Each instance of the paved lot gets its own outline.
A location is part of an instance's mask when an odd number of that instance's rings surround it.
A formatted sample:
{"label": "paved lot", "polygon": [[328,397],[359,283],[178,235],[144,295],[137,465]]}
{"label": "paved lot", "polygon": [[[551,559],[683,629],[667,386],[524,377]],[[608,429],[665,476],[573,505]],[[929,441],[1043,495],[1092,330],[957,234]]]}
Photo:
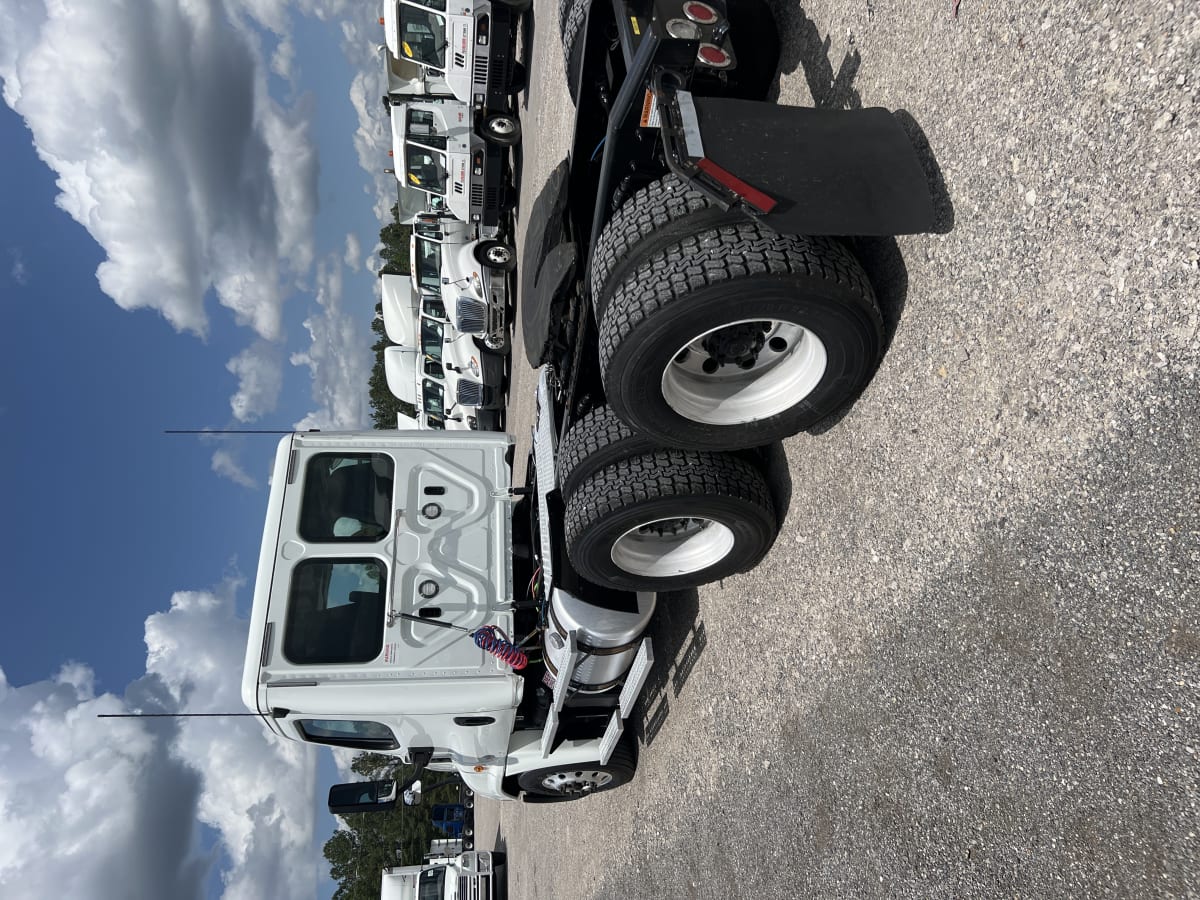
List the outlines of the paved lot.
{"label": "paved lot", "polygon": [[[632,786],[573,805],[481,804],[479,829],[508,849],[512,898],[787,898],[809,896],[1200,896],[1200,447],[1199,105],[1200,6],[1184,3],[995,3],[916,0],[776,3],[785,44],[780,100],[800,105],[904,108],[945,184],[944,232],[861,247],[885,307],[893,341],[878,375],[859,402],[829,427],[786,443],[792,500],[780,540],[759,570],[664,604],[655,633],[661,664],[643,712],[640,772]],[[571,138],[571,112],[563,81],[554,1],[537,0],[525,134],[523,208],[529,205]],[[510,431],[527,436],[533,380],[518,356]]]}

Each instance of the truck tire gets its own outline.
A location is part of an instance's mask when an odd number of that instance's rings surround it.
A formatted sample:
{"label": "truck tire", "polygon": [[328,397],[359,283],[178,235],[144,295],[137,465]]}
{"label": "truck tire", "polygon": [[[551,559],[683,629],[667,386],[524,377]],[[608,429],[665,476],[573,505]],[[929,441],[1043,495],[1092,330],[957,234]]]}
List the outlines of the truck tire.
{"label": "truck tire", "polygon": [[[521,773],[518,777],[519,786],[525,791],[536,795],[577,799],[625,785],[632,779],[637,769],[633,751],[627,740],[622,740],[617,743],[607,764],[602,765],[598,761],[567,766],[553,766]],[[497,865],[493,853],[493,866]]]}
{"label": "truck tire", "polygon": [[664,591],[696,587],[754,567],[770,549],[778,532],[776,515],[765,480],[756,469],[743,460],[721,453],[673,450],[653,452],[610,464],[584,480],[565,504],[565,534],[568,557],[582,578],[602,586],[622,590]]}
{"label": "truck tire", "polygon": [[570,427],[559,446],[556,457],[558,482],[564,501],[571,496],[582,480],[609,464],[657,450],[652,442],[634,432],[607,406],[597,406]]}
{"label": "truck tire", "polygon": [[609,405],[632,428],[665,447],[730,450],[764,445],[808,428],[858,395],[875,371],[884,348],[882,317],[863,269],[847,248],[831,239],[778,234],[748,221],[692,235],[650,256],[613,291],[599,328],[601,372]]}
{"label": "truck tire", "polygon": [[583,51],[583,33],[591,0],[560,0],[559,9],[560,15],[559,22],[563,48],[564,69],[567,81],[568,91],[573,104],[578,104],[578,91],[577,84],[582,63]]}
{"label": "truck tire", "polygon": [[506,113],[495,113],[485,116],[482,125],[482,135],[484,139],[499,146],[510,147],[519,143],[521,138],[521,129],[519,121],[514,115]]}
{"label": "truck tire", "polygon": [[494,868],[506,865],[507,858],[505,852],[499,851],[491,851],[491,855],[492,863]]}
{"label": "truck tire", "polygon": [[669,174],[639,190],[621,206],[605,226],[595,245],[590,280],[593,307],[598,321],[602,318],[609,296],[642,261],[687,236],[723,224],[747,221],[746,216],[734,210],[724,210],[702,192],[691,187],[685,180],[674,174]]}
{"label": "truck tire", "polygon": [[477,243],[472,253],[477,261],[483,266],[505,272],[510,272],[515,270],[517,263],[516,253],[514,249],[501,241],[493,240],[484,240]]}

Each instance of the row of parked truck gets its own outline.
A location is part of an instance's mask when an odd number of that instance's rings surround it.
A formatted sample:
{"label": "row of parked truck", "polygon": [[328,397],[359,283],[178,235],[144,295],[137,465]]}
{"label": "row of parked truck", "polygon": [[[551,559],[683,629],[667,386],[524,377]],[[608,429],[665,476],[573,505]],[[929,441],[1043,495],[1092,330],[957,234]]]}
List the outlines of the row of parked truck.
{"label": "row of parked truck", "polygon": [[[880,303],[858,256],[858,238],[928,231],[934,224],[929,183],[904,127],[889,111],[788,108],[769,101],[779,61],[779,36],[767,0],[558,0],[564,71],[576,114],[571,149],[527,211],[517,315],[529,365],[539,370],[532,450],[518,462],[511,437],[497,432],[436,430],[291,435],[278,445],[241,686],[245,702],[269,730],[286,739],[394,754],[417,768],[456,773],[479,797],[540,803],[576,800],[623,785],[634,777],[637,743],[628,724],[655,658],[648,631],[661,597],[751,569],[769,552],[786,512],[786,494],[768,479],[768,461],[779,443],[853,402],[873,376],[886,346]],[[390,66],[415,63],[424,90],[443,82],[454,98],[390,101],[402,179],[441,198],[477,240],[504,240],[494,217],[511,186],[490,176],[492,155],[521,134],[509,98],[523,77],[511,52],[517,3],[393,0],[385,14]],[[470,360],[457,355],[446,370],[446,329],[466,292],[431,293],[430,336],[442,325],[442,373],[470,371]],[[399,360],[425,329],[424,296],[417,274],[395,304],[421,315],[398,334]],[[421,410],[449,409],[447,394],[436,395]],[[467,879],[463,891],[487,889]]]}
{"label": "row of parked truck", "polygon": [[383,102],[390,120],[394,171],[402,192],[424,195],[424,208],[406,220],[413,228],[410,247],[411,277],[383,276],[382,316],[391,346],[384,353],[384,370],[389,389],[410,410],[397,416],[400,429],[502,430],[506,363],[509,346],[510,273],[517,267],[508,212],[514,199],[508,150],[521,139],[513,97],[524,85],[524,68],[516,61],[517,26],[529,0],[482,0],[473,3],[442,0],[385,0],[380,21],[386,35],[382,50],[387,87]]}

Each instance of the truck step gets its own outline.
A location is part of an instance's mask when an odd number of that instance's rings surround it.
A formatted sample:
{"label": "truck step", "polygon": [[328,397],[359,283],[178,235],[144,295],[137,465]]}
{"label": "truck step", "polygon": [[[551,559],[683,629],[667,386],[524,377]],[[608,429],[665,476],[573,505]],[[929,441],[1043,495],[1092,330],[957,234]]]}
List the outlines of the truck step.
{"label": "truck step", "polygon": [[654,661],[652,642],[649,637],[645,637],[642,641],[634,660],[626,676],[626,681],[621,691],[619,701],[619,709],[621,718],[628,718],[633,711],[633,707],[644,685]]}
{"label": "truck step", "polygon": [[624,720],[619,712],[614,712],[602,738],[600,746],[600,763],[603,765],[607,764],[624,730]]}

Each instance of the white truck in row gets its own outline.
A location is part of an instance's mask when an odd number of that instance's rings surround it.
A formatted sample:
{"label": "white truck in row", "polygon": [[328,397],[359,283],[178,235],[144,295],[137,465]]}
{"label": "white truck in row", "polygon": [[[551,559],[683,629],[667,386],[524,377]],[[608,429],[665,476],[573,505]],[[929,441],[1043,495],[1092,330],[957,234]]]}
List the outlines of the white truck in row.
{"label": "white truck in row", "polygon": [[660,595],[749,570],[770,550],[785,512],[786,493],[769,484],[764,450],[853,401],[875,372],[885,345],[880,308],[848,236],[914,233],[934,225],[929,184],[904,129],[886,109],[835,111],[782,107],[766,101],[778,60],[778,32],[762,0],[563,0],[564,53],[576,115],[573,148],[532,206],[521,272],[522,335],[530,364],[540,368],[532,451],[515,471],[511,438],[500,434],[437,431],[292,434],[277,447],[242,680],[242,699],[270,730],[287,739],[394,754],[422,770],[454,771],[480,796],[539,803],[575,799],[624,784],[634,776],[636,743],[625,729],[654,658],[647,631]]}

